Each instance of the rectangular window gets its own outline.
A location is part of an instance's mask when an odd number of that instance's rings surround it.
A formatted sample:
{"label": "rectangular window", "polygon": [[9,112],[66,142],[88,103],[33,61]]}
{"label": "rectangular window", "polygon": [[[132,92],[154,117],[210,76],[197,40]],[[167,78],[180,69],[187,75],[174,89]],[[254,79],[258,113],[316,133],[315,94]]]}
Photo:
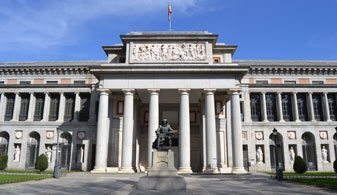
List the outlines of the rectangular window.
{"label": "rectangular window", "polygon": [[90,98],[90,94],[86,93],[82,93],[81,95],[80,93],[81,103],[80,101],[80,106],[79,121],[88,121],[89,117]]}
{"label": "rectangular window", "polygon": [[306,94],[297,94],[297,99],[298,113],[299,119],[302,121],[308,121],[307,104],[306,98]]}
{"label": "rectangular window", "polygon": [[41,121],[43,118],[44,102],[45,98],[45,94],[35,94],[36,101],[35,102],[35,108],[34,117],[34,121]]}
{"label": "rectangular window", "polygon": [[4,81],[0,81],[0,84],[5,84],[5,82]]}
{"label": "rectangular window", "polygon": [[293,117],[292,116],[291,98],[291,95],[289,94],[282,94],[281,97],[282,105],[282,109],[283,119],[286,121],[291,121]]}
{"label": "rectangular window", "polygon": [[268,81],[266,80],[258,80],[257,79],[256,84],[268,84]]}
{"label": "rectangular window", "polygon": [[296,81],[284,81],[284,84],[296,84]]}
{"label": "rectangular window", "polygon": [[20,108],[19,121],[23,121],[27,120],[28,114],[29,104],[30,98],[30,94],[21,94],[21,104]]}
{"label": "rectangular window", "polygon": [[13,116],[14,108],[15,98],[15,94],[6,94],[7,98],[7,101],[5,115],[5,121],[9,121],[12,120]]}
{"label": "rectangular window", "polygon": [[60,94],[50,94],[50,108],[49,117],[49,121],[56,121],[58,119],[59,107]]}
{"label": "rectangular window", "polygon": [[336,111],[337,107],[336,102],[336,95],[334,94],[329,94],[327,95],[328,99],[328,102],[330,117],[331,120],[335,121],[337,120],[336,116],[337,118]]}
{"label": "rectangular window", "polygon": [[266,99],[266,103],[267,119],[270,121],[275,121],[277,120],[276,109],[276,98],[275,94],[267,94],[265,95]]}
{"label": "rectangular window", "polygon": [[46,81],[46,84],[58,84],[58,81]]}
{"label": "rectangular window", "polygon": [[19,84],[22,85],[27,85],[31,84],[31,81],[20,81]]}
{"label": "rectangular window", "polygon": [[321,94],[313,94],[312,96],[313,104],[314,114],[315,120],[319,121],[323,121],[322,107]]}
{"label": "rectangular window", "polygon": [[312,84],[320,85],[324,84],[324,81],[312,81]]}
{"label": "rectangular window", "polygon": [[73,84],[85,84],[85,81],[83,80],[78,80],[73,82],[75,83]]}
{"label": "rectangular window", "polygon": [[65,108],[64,121],[69,121],[73,119],[74,113],[75,96],[75,94],[65,94]]}
{"label": "rectangular window", "polygon": [[260,94],[250,94],[250,100],[251,112],[251,116],[253,121],[261,121],[261,107],[260,98]]}

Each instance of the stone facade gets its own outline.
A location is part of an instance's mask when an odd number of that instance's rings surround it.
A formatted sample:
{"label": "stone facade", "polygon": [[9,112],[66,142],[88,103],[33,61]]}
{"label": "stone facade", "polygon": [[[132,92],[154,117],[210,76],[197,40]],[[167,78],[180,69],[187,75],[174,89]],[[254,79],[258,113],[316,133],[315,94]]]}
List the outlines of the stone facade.
{"label": "stone facade", "polygon": [[61,168],[68,169],[99,172],[112,172],[129,173],[146,171],[151,166],[152,152],[151,145],[155,138],[155,131],[163,118],[168,119],[173,129],[178,130],[178,134],[173,136],[174,165],[180,173],[202,172],[213,173],[242,173],[248,171],[272,171],[275,166],[274,138],[272,134],[272,129],[277,128],[280,147],[279,159],[285,170],[292,171],[293,155],[300,155],[307,161],[310,170],[332,171],[332,162],[336,159],[337,137],[335,128],[337,124],[337,82],[336,77],[337,61],[323,61],[233,60],[232,58],[237,46],[216,43],[218,36],[207,32],[133,32],[121,37],[123,44],[102,47],[109,58],[105,61],[31,62],[0,63],[0,150],[9,154],[8,169],[32,169],[38,154],[45,154],[50,157],[49,169],[53,168],[55,161],[57,133],[56,128],[60,129],[59,139],[61,143]]}

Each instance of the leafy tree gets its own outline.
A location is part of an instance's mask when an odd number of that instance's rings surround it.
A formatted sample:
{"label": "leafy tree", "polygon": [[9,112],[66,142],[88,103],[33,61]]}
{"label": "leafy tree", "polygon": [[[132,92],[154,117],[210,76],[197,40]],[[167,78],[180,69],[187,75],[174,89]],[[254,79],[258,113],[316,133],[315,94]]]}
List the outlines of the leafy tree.
{"label": "leafy tree", "polygon": [[293,167],[293,168],[296,173],[300,173],[301,174],[307,171],[308,168],[307,167],[306,163],[300,156],[296,156],[295,161]]}
{"label": "leafy tree", "polygon": [[41,154],[37,159],[35,165],[35,169],[42,171],[46,170],[48,167],[48,161],[46,156],[44,155],[46,154]]}
{"label": "leafy tree", "polygon": [[3,170],[7,168],[8,159],[8,155],[6,153],[2,153],[0,156],[0,170]]}

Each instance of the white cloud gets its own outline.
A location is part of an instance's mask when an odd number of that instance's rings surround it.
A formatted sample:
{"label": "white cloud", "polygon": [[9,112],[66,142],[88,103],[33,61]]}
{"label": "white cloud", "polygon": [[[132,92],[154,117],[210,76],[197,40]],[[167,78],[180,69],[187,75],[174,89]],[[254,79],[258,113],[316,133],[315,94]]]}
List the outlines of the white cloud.
{"label": "white cloud", "polygon": [[[122,16],[130,18],[130,16],[137,20],[141,15],[151,13],[167,10],[168,0],[58,0],[54,1],[36,0],[9,0],[0,2],[0,51],[13,49],[42,48],[57,45],[75,44],[81,38],[76,35],[76,30],[84,26],[85,22],[94,20],[104,16]],[[189,13],[191,8],[195,7],[206,0],[172,0],[174,12]]]}

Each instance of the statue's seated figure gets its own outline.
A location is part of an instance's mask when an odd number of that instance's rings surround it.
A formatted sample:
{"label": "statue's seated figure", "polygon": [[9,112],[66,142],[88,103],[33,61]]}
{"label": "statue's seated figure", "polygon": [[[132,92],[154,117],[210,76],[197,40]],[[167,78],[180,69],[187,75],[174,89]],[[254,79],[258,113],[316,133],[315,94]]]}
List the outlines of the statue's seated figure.
{"label": "statue's seated figure", "polygon": [[172,144],[171,135],[177,131],[173,130],[169,124],[167,119],[163,119],[160,126],[159,127],[156,131],[156,140],[153,142],[152,147],[153,149],[164,150],[172,147]]}

